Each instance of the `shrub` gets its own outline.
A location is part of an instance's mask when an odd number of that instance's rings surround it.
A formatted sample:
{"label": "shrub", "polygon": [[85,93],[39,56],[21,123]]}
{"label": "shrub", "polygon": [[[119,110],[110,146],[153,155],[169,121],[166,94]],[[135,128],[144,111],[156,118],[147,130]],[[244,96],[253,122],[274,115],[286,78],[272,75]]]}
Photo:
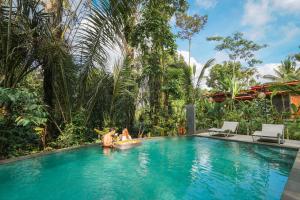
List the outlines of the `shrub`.
{"label": "shrub", "polygon": [[43,127],[47,120],[47,112],[46,112],[43,104],[38,97],[36,93],[30,92],[26,89],[22,89],[2,88],[0,86],[0,157],[4,158],[13,156],[24,155],[30,151],[39,149],[40,143],[39,135],[33,130],[37,127]]}
{"label": "shrub", "polygon": [[227,100],[221,103],[216,103],[207,99],[203,99],[197,102],[196,109],[197,129],[206,129],[217,126],[221,126],[222,122],[226,120],[229,121],[237,121],[241,123],[239,123],[238,134],[252,134],[256,130],[260,130],[263,123],[284,123],[286,127],[286,135],[291,139],[300,139],[300,119],[295,118],[289,121],[291,113],[287,112],[279,113],[272,104],[270,100],[266,99],[256,99],[252,101],[237,101]]}
{"label": "shrub", "polygon": [[84,110],[82,110],[74,114],[74,117],[72,123],[69,123],[64,126],[63,130],[59,136],[57,140],[57,146],[60,147],[68,147],[70,146],[83,144],[87,142],[91,142],[97,139],[97,135],[94,133],[93,129],[91,129],[84,125],[84,118],[85,120],[84,114]]}

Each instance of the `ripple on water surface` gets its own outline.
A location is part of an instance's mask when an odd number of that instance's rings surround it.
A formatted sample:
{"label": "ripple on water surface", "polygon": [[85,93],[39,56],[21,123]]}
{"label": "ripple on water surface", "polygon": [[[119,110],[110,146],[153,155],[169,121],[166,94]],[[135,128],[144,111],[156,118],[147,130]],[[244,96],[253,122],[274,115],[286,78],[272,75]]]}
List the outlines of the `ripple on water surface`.
{"label": "ripple on water surface", "polygon": [[179,199],[279,199],[286,183],[297,152],[293,150],[257,145],[202,138],[191,138],[173,138],[152,140],[144,142],[143,145],[126,151],[114,151],[110,149],[102,149],[97,146],[49,155],[37,158],[20,161],[0,166],[0,200],[13,199],[75,199],[164,199],[168,200]]}

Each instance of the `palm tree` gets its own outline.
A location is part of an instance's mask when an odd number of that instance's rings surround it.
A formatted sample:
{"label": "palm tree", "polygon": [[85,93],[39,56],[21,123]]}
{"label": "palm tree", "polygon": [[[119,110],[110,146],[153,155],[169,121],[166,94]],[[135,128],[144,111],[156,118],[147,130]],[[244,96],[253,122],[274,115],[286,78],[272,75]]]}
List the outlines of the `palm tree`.
{"label": "palm tree", "polygon": [[75,75],[74,63],[67,44],[64,40],[57,36],[56,28],[51,26],[50,19],[52,14],[45,11],[41,1],[30,0],[26,1],[17,1],[12,8],[8,7],[3,7],[3,20],[1,20],[1,27],[0,46],[4,48],[0,50],[0,64],[0,77],[3,73],[3,80],[0,86],[4,87],[13,88],[18,87],[29,74],[37,72],[42,75],[43,81],[43,102],[47,105],[47,109],[50,114],[49,122],[47,124],[47,132],[52,134],[55,124],[52,123],[58,118],[65,122],[71,121],[71,99],[72,93],[71,88]]}
{"label": "palm tree", "polygon": [[[300,95],[300,85],[299,83],[293,86],[284,84],[278,84],[271,86],[271,89],[274,95],[276,94],[280,91],[286,91],[290,94],[296,95]],[[299,68],[294,71],[297,71],[293,74],[292,75],[293,80],[300,80],[300,72],[299,74],[300,69]],[[300,107],[293,104],[291,104],[291,108],[293,109],[294,113],[298,113],[300,109]],[[296,61],[300,62],[300,52],[299,54],[295,54],[294,57],[295,61]],[[296,66],[296,63],[295,64]]]}
{"label": "palm tree", "polygon": [[[131,51],[128,51],[128,43],[126,34],[129,34],[123,29],[127,29],[127,19],[135,10],[127,10],[136,1],[120,1],[112,0],[110,1],[101,1],[92,7],[91,13],[90,13],[79,31],[75,52],[75,60],[77,61],[79,70],[79,77],[78,96],[77,107],[81,107],[87,109],[85,124],[87,124],[89,120],[95,113],[95,107],[100,108],[106,121],[104,125],[108,125],[113,126],[122,124],[122,126],[129,126],[132,124],[135,110],[136,82],[133,71],[130,55]],[[109,55],[115,48],[121,49],[122,57],[116,65],[112,67],[112,72],[107,62]],[[123,122],[119,122],[122,118]]]}
{"label": "palm tree", "polygon": [[85,97],[88,101],[82,105],[86,110],[85,125],[89,124],[90,119],[95,117],[102,118],[104,123],[101,125],[104,127],[109,126],[126,127],[131,128],[135,116],[136,100],[138,90],[136,79],[136,75],[132,67],[130,61],[129,63],[130,57],[123,60],[119,60],[113,67],[113,71],[111,72],[104,71],[100,69],[93,69],[90,75],[90,79],[88,82],[86,89]]}
{"label": "palm tree", "polygon": [[[291,81],[298,80],[300,79],[300,69],[296,65],[296,61],[299,57],[298,58],[296,54],[294,57],[289,57],[283,61],[282,61],[281,65],[276,68],[278,69],[274,69],[276,75],[266,75],[263,77],[277,83],[282,83]],[[272,90],[273,95],[275,95],[280,91],[286,91],[290,93],[288,94],[299,94],[299,84],[295,86],[291,86],[283,84],[275,84],[269,88]],[[287,110],[285,108],[285,100],[283,95],[281,95],[281,98],[283,110]]]}
{"label": "palm tree", "polygon": [[[68,123],[72,122],[72,116],[73,111],[77,111],[83,107],[90,111],[94,109],[93,99],[98,96],[99,92],[104,91],[99,89],[101,83],[103,78],[107,77],[107,62],[109,51],[117,45],[122,46],[121,42],[124,34],[122,27],[124,27],[124,12],[129,5],[129,1],[123,2],[113,0],[109,1],[101,1],[93,6],[89,16],[85,16],[87,24],[79,31],[75,35],[74,41],[78,43],[77,48],[73,48],[69,43],[73,43],[62,36],[65,32],[64,24],[61,19],[63,14],[63,9],[61,4],[62,0],[56,0],[54,18],[51,20],[52,13],[45,12],[40,1],[31,0],[27,1],[18,1],[12,6],[10,1],[6,4],[1,4],[0,13],[0,87],[18,87],[18,84],[30,73],[37,71],[42,72],[43,78],[43,86],[44,90],[43,97],[44,102],[47,106],[49,112],[51,112],[49,120],[55,123],[57,127],[64,123]],[[104,71],[97,77],[97,81],[93,82],[94,86],[88,86],[95,68]],[[93,88],[93,95],[88,95],[85,91],[86,87]],[[81,97],[78,106],[74,106],[78,97]],[[78,81],[82,84],[77,88],[74,81]],[[69,20],[67,20],[66,26],[69,27]],[[53,129],[46,132],[56,132]],[[101,86],[109,88],[108,85]],[[74,53],[70,51],[76,49]],[[81,89],[78,93],[76,89]],[[89,120],[89,115],[85,118]]]}
{"label": "palm tree", "polygon": [[289,57],[280,63],[282,64],[276,68],[278,69],[274,69],[275,75],[266,75],[262,77],[269,80],[270,80],[273,82],[279,82],[281,83],[295,80],[299,79],[300,75],[300,68],[297,67],[296,64],[295,60],[291,57]]}
{"label": "palm tree", "polygon": [[43,37],[43,33],[45,32],[45,26],[44,26],[48,16],[43,13],[38,2],[36,1],[27,1],[27,3],[18,0],[14,6],[10,4],[12,0],[9,4],[1,3],[0,18],[0,76],[2,79],[0,86],[8,88],[15,88],[27,75],[41,66],[41,65],[35,61],[38,56],[38,47],[42,46],[40,42]]}

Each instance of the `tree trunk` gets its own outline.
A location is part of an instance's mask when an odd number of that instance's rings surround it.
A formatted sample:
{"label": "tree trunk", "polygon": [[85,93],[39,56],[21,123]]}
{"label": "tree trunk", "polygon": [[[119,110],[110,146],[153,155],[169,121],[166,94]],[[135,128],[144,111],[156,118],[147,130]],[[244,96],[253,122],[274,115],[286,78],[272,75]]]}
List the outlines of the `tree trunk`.
{"label": "tree trunk", "polygon": [[5,63],[4,67],[5,65],[4,76],[4,85],[8,85],[9,84],[9,80],[8,78],[9,74],[8,63],[9,56],[10,52],[11,36],[11,32],[12,16],[12,0],[10,0],[9,5],[9,18],[7,30],[7,39],[6,54]]}
{"label": "tree trunk", "polygon": [[191,50],[191,39],[189,39],[189,57],[188,64],[190,68],[190,59],[191,55],[190,57],[191,52],[190,54]]}
{"label": "tree trunk", "polygon": [[[45,65],[43,70],[44,72],[43,81],[44,99],[43,99],[46,106],[47,106],[47,110],[49,114],[50,118],[52,118],[54,111],[54,95],[53,76],[53,71],[51,66]],[[47,135],[48,139],[49,139],[53,138],[54,130],[54,125],[52,121],[48,119],[45,129],[45,135]]]}
{"label": "tree trunk", "polygon": [[[47,137],[45,144],[47,144],[47,139],[50,140],[54,138],[55,136],[55,125],[53,121],[54,117],[54,111],[55,107],[54,98],[55,98],[54,91],[54,71],[53,60],[50,61],[47,57],[44,61],[43,73],[44,73],[43,81],[44,99],[44,103],[46,104],[48,113],[49,113],[49,118],[46,124],[45,130],[45,134]],[[55,34],[55,36],[59,41],[61,36],[62,32],[61,28],[59,26],[62,20],[63,7],[63,3],[62,0],[55,0],[54,3],[53,7],[54,5],[55,14],[53,17],[53,21],[51,27],[53,32],[54,30]]]}
{"label": "tree trunk", "polygon": [[[61,23],[62,19],[63,8],[63,4],[62,0],[55,0],[55,14],[53,22],[54,29],[55,28]],[[60,34],[58,37],[60,38]],[[62,33],[61,31],[60,33]]]}

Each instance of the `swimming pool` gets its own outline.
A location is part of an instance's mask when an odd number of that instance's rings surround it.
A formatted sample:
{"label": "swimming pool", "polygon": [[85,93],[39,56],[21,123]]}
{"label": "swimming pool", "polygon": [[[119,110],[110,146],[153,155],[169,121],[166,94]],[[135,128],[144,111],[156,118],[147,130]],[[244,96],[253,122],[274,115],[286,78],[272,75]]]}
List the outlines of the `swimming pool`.
{"label": "swimming pool", "polygon": [[32,159],[25,160],[3,165],[0,165],[0,200],[13,199],[73,199],[131,199],[164,199],[168,200],[177,199],[260,199],[280,199],[282,193],[295,158],[297,151],[260,145],[226,141],[199,137],[184,137],[180,138],[168,138],[145,141],[143,145],[126,151],[117,151],[103,150],[99,145],[66,152],[57,153]]}

